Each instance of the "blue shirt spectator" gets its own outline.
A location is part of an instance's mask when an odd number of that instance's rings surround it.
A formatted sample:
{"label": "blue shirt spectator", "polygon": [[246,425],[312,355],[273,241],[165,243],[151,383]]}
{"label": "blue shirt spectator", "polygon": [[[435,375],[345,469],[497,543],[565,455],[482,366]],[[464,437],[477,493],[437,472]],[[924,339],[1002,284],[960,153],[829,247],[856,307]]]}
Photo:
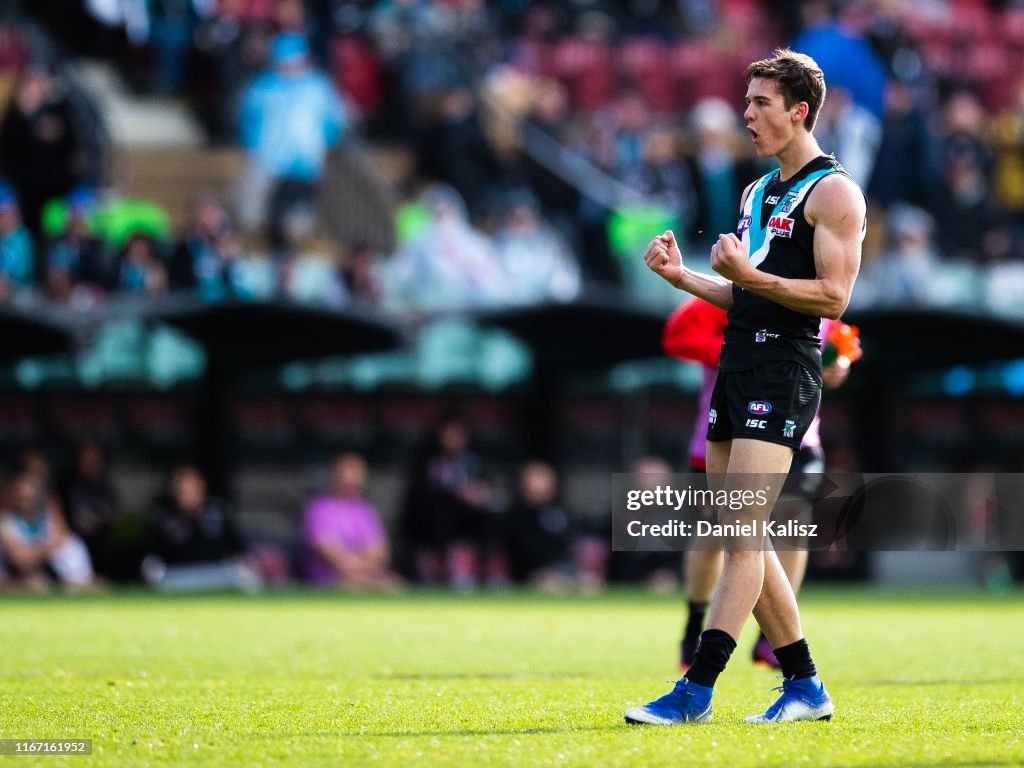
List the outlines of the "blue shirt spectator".
{"label": "blue shirt spectator", "polygon": [[6,299],[14,289],[26,287],[32,284],[34,267],[34,245],[31,235],[23,224],[19,205],[13,190],[5,185],[0,185],[0,298]]}
{"label": "blue shirt spectator", "polygon": [[241,110],[241,143],[248,150],[262,170],[273,177],[315,181],[322,176],[326,154],[341,138],[349,122],[348,112],[329,79],[323,74],[310,68],[307,43],[300,35],[289,33],[275,37],[272,49],[273,68],[257,76],[244,93]]}

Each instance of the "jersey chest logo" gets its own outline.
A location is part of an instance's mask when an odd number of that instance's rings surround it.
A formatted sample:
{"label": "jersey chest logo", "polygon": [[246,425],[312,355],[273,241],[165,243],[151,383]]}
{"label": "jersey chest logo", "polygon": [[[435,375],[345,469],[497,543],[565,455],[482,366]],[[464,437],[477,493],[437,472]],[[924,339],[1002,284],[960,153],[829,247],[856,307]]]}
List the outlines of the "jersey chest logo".
{"label": "jersey chest logo", "polygon": [[784,216],[774,215],[769,219],[768,230],[771,235],[777,237],[792,238],[794,219]]}
{"label": "jersey chest logo", "polygon": [[737,225],[737,236],[738,234],[741,238],[745,232],[750,228],[752,221],[750,215],[744,215],[739,221]]}

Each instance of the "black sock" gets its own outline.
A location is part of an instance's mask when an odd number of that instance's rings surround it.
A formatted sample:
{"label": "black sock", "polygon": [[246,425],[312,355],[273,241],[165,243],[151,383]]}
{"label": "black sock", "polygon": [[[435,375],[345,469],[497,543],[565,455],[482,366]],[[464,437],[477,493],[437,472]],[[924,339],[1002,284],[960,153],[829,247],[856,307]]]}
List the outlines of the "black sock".
{"label": "black sock", "polygon": [[688,602],[688,618],[684,632],[684,642],[697,642],[703,629],[704,622],[706,611],[708,607],[708,603]]}
{"label": "black sock", "polygon": [[805,638],[790,644],[773,650],[781,666],[782,675],[789,680],[797,680],[811,677],[817,674],[815,665],[811,657],[808,644]]}
{"label": "black sock", "polygon": [[721,630],[709,629],[701,634],[695,657],[694,663],[685,674],[686,678],[699,685],[709,687],[713,687],[719,675],[724,669],[730,657],[736,646],[736,641],[727,633]]}

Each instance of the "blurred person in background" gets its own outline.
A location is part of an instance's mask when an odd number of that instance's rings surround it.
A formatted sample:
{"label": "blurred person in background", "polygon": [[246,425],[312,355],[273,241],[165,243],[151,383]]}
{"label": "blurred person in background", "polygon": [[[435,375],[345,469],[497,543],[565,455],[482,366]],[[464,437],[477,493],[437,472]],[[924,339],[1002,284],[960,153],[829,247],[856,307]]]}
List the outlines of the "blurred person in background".
{"label": "blurred person in background", "polygon": [[871,199],[886,208],[900,201],[921,206],[926,200],[932,172],[934,140],[928,129],[925,115],[915,101],[914,93],[908,85],[894,79],[887,85],[885,96],[885,111],[882,126],[881,139],[867,192]]}
{"label": "blurred person in background", "polygon": [[3,512],[0,516],[0,541],[3,551],[3,559],[15,582],[32,590],[45,591],[52,585],[54,579],[70,588],[86,588],[97,584],[87,548],[77,536],[69,530],[58,504],[48,491],[38,466],[22,460],[5,486]]}
{"label": "blurred person in background", "polygon": [[246,253],[242,240],[223,205],[213,197],[203,197],[196,204],[191,222],[170,261],[169,278],[172,290],[189,290],[205,301],[218,301],[227,298],[250,298],[274,294],[276,281],[271,264]]}
{"label": "blurred person in background", "polygon": [[71,470],[60,484],[58,491],[69,526],[85,545],[95,569],[101,575],[109,577],[113,568],[113,530],[118,514],[118,500],[116,491],[109,477],[109,470],[105,454],[101,445],[97,441],[87,440],[76,446]]}
{"label": "blurred person in background", "polygon": [[739,155],[737,140],[738,125],[734,108],[721,98],[711,97],[699,101],[691,113],[690,118],[696,143],[690,161],[697,202],[696,216],[691,227],[697,247],[710,246],[717,233],[732,230],[737,217],[736,203],[746,185],[759,175],[751,159]]}
{"label": "blurred person in background", "polygon": [[375,256],[364,243],[355,243],[346,250],[341,264],[341,276],[346,291],[353,302],[360,305],[369,307],[378,306],[382,301],[384,289],[377,266]]}
{"label": "blurred person in background", "polygon": [[284,291],[287,296],[299,302],[334,307],[344,306],[348,301],[347,288],[341,272],[339,248],[333,240],[327,237],[308,237],[298,243],[293,250],[291,259],[285,267]]}
{"label": "blurred person in background", "polygon": [[455,189],[446,184],[433,184],[424,191],[420,200],[430,216],[429,223],[398,251],[387,268],[386,284],[391,303],[397,307],[411,307],[423,309],[483,306],[500,302],[506,287],[506,277],[502,271],[491,241],[469,223],[464,201]]}
{"label": "blurred person in background", "polygon": [[987,117],[982,105],[973,94],[961,91],[952,95],[944,106],[944,132],[940,139],[939,173],[938,184],[932,184],[929,211],[938,223],[938,239],[947,256],[976,263],[997,261],[1008,256],[1012,246],[1005,215],[994,198],[992,182],[994,161],[984,136]]}
{"label": "blurred person in background", "polygon": [[0,128],[0,163],[4,173],[18,192],[26,225],[37,239],[42,235],[40,213],[47,200],[67,194],[81,179],[83,145],[77,133],[67,97],[62,94],[54,77],[45,66],[33,64],[23,74],[16,87],[14,100]]}
{"label": "blurred person in background", "polygon": [[306,38],[294,32],[286,32],[274,38],[271,51],[271,68],[256,77],[243,93],[240,114],[240,140],[249,157],[248,167],[241,181],[240,217],[246,229],[254,230],[266,222],[268,238],[273,249],[285,245],[285,218],[296,210],[313,210],[328,151],[338,143],[350,128],[351,117],[329,78],[311,66]]}
{"label": "blurred person in background", "polygon": [[419,145],[417,149],[417,160],[420,174],[426,178],[447,184],[454,188],[469,207],[470,216],[477,215],[491,185],[500,173],[497,158],[481,126],[474,93],[468,86],[458,86],[444,90],[438,99],[436,113],[419,132]]}
{"label": "blurred person in background", "polygon": [[45,265],[44,288],[46,295],[53,301],[87,306],[95,304],[101,297],[104,290],[109,287],[109,279],[105,243],[90,233],[87,218],[94,206],[95,196],[91,189],[79,186],[66,197],[67,221],[63,230],[47,244],[45,252]]}
{"label": "blurred person in background", "polygon": [[170,474],[165,492],[155,501],[150,514],[150,554],[143,562],[143,578],[152,586],[171,591],[211,588],[254,588],[259,586],[260,578],[247,561],[247,544],[238,526],[233,509],[226,501],[209,496],[205,479],[195,464],[183,463],[174,468]]}
{"label": "blurred person in background", "polygon": [[931,217],[924,211],[909,205],[900,203],[891,206],[887,220],[889,240],[888,246],[878,258],[865,269],[863,288],[876,303],[892,305],[926,305],[935,301],[934,280],[936,272],[940,267],[941,260],[933,239],[934,225]]}
{"label": "blurred person in background", "polygon": [[832,154],[839,160],[850,175],[862,188],[866,188],[871,177],[882,136],[882,123],[872,112],[854,101],[848,90],[841,87],[829,87],[828,97],[822,107],[815,130],[820,145],[825,152]]}
{"label": "blurred person in background", "polygon": [[375,507],[365,499],[365,489],[368,477],[368,468],[363,458],[355,453],[344,453],[336,458],[332,467],[330,492],[315,496],[305,507],[302,532],[306,551],[305,572],[310,582],[322,586],[336,586],[349,590],[392,590],[401,586],[401,580],[390,568],[390,548],[388,537]]}
{"label": "blurred person in background", "polygon": [[151,298],[166,294],[168,287],[168,270],[159,254],[156,240],[148,234],[137,232],[130,235],[121,253],[118,272],[118,289],[125,293]]}
{"label": "blurred person in background", "polygon": [[503,209],[503,221],[495,237],[495,248],[502,272],[507,278],[504,290],[506,300],[518,303],[528,303],[551,299],[568,302],[579,293],[581,285],[580,268],[575,258],[558,232],[543,220],[537,199],[528,189],[517,189],[508,194]]}
{"label": "blurred person in background", "polygon": [[21,211],[13,189],[0,181],[0,301],[9,302],[16,292],[33,284],[34,276],[35,247],[32,236],[22,222]]}
{"label": "blurred person in background", "polygon": [[565,591],[576,585],[576,578],[572,549],[572,528],[569,516],[558,500],[558,478],[552,466],[540,461],[533,461],[524,465],[519,472],[516,499],[508,514],[510,571],[513,578],[547,592]]}
{"label": "blurred person in background", "polygon": [[685,230],[690,231],[697,215],[698,200],[691,168],[682,157],[678,145],[678,137],[674,130],[662,127],[653,129],[646,137],[643,148],[643,158],[637,188],[649,203],[658,205],[679,221]]}
{"label": "blurred person in background", "polygon": [[457,416],[445,416],[431,433],[412,470],[402,514],[401,529],[412,554],[414,571],[418,579],[426,583],[448,583],[458,589],[471,590],[482,580],[493,586],[503,586],[508,580],[507,563],[502,543],[503,518],[495,509],[493,490],[485,477],[482,460],[470,450],[470,431],[464,420]]}

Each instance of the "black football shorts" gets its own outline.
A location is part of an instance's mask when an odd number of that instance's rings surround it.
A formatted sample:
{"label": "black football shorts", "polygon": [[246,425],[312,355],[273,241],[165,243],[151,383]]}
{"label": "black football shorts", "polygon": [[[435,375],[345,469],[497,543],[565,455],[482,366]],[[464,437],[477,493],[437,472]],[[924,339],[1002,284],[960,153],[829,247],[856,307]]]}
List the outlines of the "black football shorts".
{"label": "black football shorts", "polygon": [[740,437],[785,445],[797,450],[818,409],[821,396],[821,384],[806,367],[795,361],[782,360],[759,365],[746,370],[733,372],[719,372],[711,398],[707,436],[710,442],[726,442]]}

